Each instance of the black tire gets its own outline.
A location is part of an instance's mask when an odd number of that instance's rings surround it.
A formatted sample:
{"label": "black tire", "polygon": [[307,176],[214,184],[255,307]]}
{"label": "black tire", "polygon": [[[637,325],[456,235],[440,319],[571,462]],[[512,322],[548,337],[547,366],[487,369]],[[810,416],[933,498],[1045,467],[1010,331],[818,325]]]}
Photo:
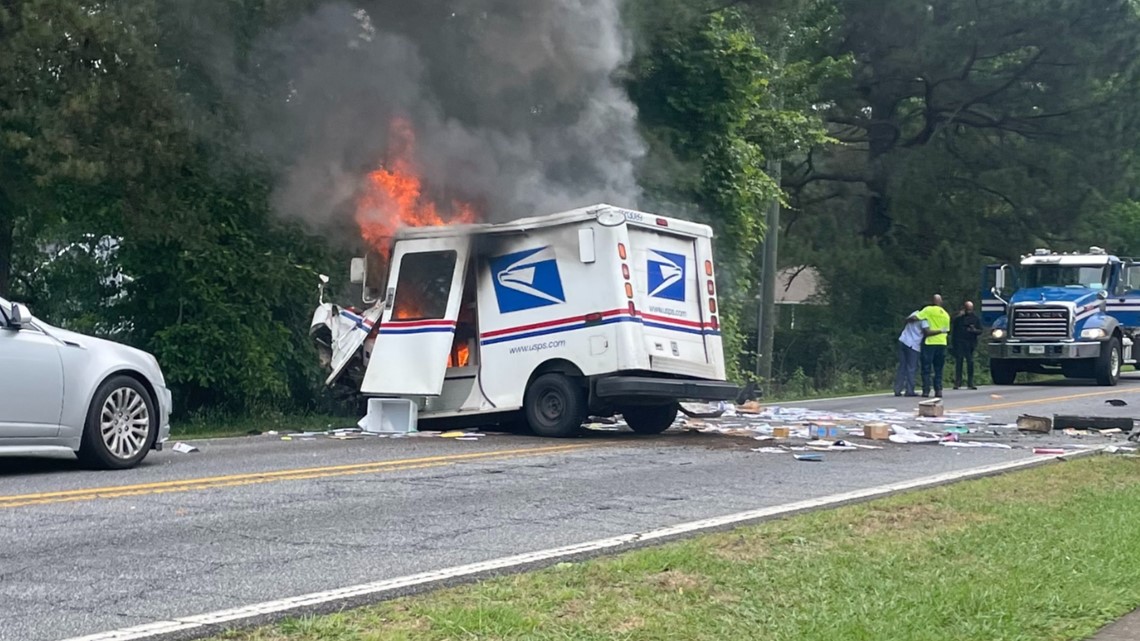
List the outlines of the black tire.
{"label": "black tire", "polygon": [[577,434],[586,416],[587,399],[584,387],[580,382],[558,373],[549,373],[538,376],[529,386],[524,397],[524,412],[527,423],[534,434],[545,437],[565,438]]}
{"label": "black tire", "polygon": [[1011,385],[1015,383],[1017,378],[1018,370],[1016,363],[1008,360],[1000,359],[992,359],[990,363],[990,368],[991,378],[994,384],[1001,385]]}
{"label": "black tire", "polygon": [[658,405],[647,405],[631,406],[623,408],[621,413],[626,422],[633,431],[639,434],[660,434],[672,426],[676,418],[678,410],[678,404],[674,402],[668,404]]}
{"label": "black tire", "polygon": [[1096,360],[1095,371],[1095,377],[1098,384],[1102,386],[1116,386],[1119,380],[1122,364],[1120,340],[1114,336],[1103,344],[1101,352]]}
{"label": "black tire", "polygon": [[[84,465],[97,469],[126,469],[134,466],[143,460],[152,448],[158,432],[158,419],[156,402],[147,389],[137,380],[128,376],[120,375],[104,381],[96,391],[88,411],[78,457]],[[134,416],[136,420],[145,423],[145,432],[140,439],[136,431],[134,441],[141,442],[141,446],[131,446],[123,451],[124,455],[116,454],[104,439],[102,433],[103,411],[114,394],[120,394],[119,398],[139,398],[145,407],[145,421],[141,415]],[[125,419],[125,432],[130,432],[131,424]],[[138,409],[138,404],[128,403],[130,408]]]}

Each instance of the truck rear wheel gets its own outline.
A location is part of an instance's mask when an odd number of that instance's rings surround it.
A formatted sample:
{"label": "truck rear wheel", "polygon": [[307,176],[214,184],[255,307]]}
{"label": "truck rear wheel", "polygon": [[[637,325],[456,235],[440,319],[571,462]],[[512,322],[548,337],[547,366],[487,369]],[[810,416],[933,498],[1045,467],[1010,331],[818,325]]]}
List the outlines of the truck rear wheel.
{"label": "truck rear wheel", "polygon": [[586,414],[586,396],[584,387],[563,374],[555,373],[548,373],[540,376],[531,383],[524,396],[524,415],[531,430],[538,436],[563,438],[575,435],[580,429]]}
{"label": "truck rear wheel", "polygon": [[1104,386],[1115,386],[1118,382],[1121,369],[1121,348],[1119,339],[1113,337],[1104,344],[1100,354],[1096,361],[1096,379],[1098,384]]}
{"label": "truck rear wheel", "polygon": [[990,368],[991,378],[994,384],[1003,385],[1011,385],[1015,383],[1018,372],[1018,369],[1015,362],[1003,359],[992,359],[990,363]]}
{"label": "truck rear wheel", "polygon": [[636,405],[623,408],[621,413],[626,422],[633,431],[640,434],[659,434],[671,427],[677,417],[678,407],[677,403],[672,402],[667,404],[657,405]]}

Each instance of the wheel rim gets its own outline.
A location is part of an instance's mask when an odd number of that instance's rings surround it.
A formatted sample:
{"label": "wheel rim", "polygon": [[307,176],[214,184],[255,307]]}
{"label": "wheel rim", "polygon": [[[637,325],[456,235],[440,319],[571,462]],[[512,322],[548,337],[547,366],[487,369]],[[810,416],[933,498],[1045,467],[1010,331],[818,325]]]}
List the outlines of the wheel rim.
{"label": "wheel rim", "polygon": [[145,447],[150,427],[149,409],[145,400],[140,393],[128,386],[113,390],[104,402],[101,412],[100,426],[101,438],[108,452],[113,456],[120,459],[129,459],[137,455]]}
{"label": "wheel rim", "polygon": [[1114,346],[1111,351],[1110,360],[1111,375],[1115,377],[1119,375],[1120,367],[1120,357],[1119,350]]}
{"label": "wheel rim", "polygon": [[565,410],[565,401],[560,394],[553,390],[549,390],[542,395],[538,408],[543,419],[550,422],[556,422],[561,418]]}

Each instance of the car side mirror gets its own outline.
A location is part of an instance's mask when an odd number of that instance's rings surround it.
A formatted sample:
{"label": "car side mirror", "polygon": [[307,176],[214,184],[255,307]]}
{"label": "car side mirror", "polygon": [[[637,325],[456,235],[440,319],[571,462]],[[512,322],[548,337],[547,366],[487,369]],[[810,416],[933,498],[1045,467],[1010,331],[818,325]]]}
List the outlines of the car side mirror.
{"label": "car side mirror", "polygon": [[25,305],[17,303],[12,303],[11,312],[9,322],[9,326],[16,329],[20,329],[32,321],[32,315]]}

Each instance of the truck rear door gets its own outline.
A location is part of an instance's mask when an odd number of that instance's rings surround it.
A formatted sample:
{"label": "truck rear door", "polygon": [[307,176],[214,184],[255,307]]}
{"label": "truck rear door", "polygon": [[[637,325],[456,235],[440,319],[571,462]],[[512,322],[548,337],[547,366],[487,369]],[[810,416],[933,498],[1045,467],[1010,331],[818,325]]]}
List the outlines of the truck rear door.
{"label": "truck rear door", "polygon": [[630,263],[634,271],[635,301],[643,323],[645,344],[654,371],[713,378],[717,375],[705,340],[713,330],[703,303],[705,297],[701,290],[701,268],[698,259],[697,238],[630,224],[629,233],[631,248]]}
{"label": "truck rear door", "polygon": [[441,393],[456,329],[470,250],[470,239],[461,237],[403,240],[395,244],[379,329],[361,390],[365,394],[404,396],[434,396]]}

